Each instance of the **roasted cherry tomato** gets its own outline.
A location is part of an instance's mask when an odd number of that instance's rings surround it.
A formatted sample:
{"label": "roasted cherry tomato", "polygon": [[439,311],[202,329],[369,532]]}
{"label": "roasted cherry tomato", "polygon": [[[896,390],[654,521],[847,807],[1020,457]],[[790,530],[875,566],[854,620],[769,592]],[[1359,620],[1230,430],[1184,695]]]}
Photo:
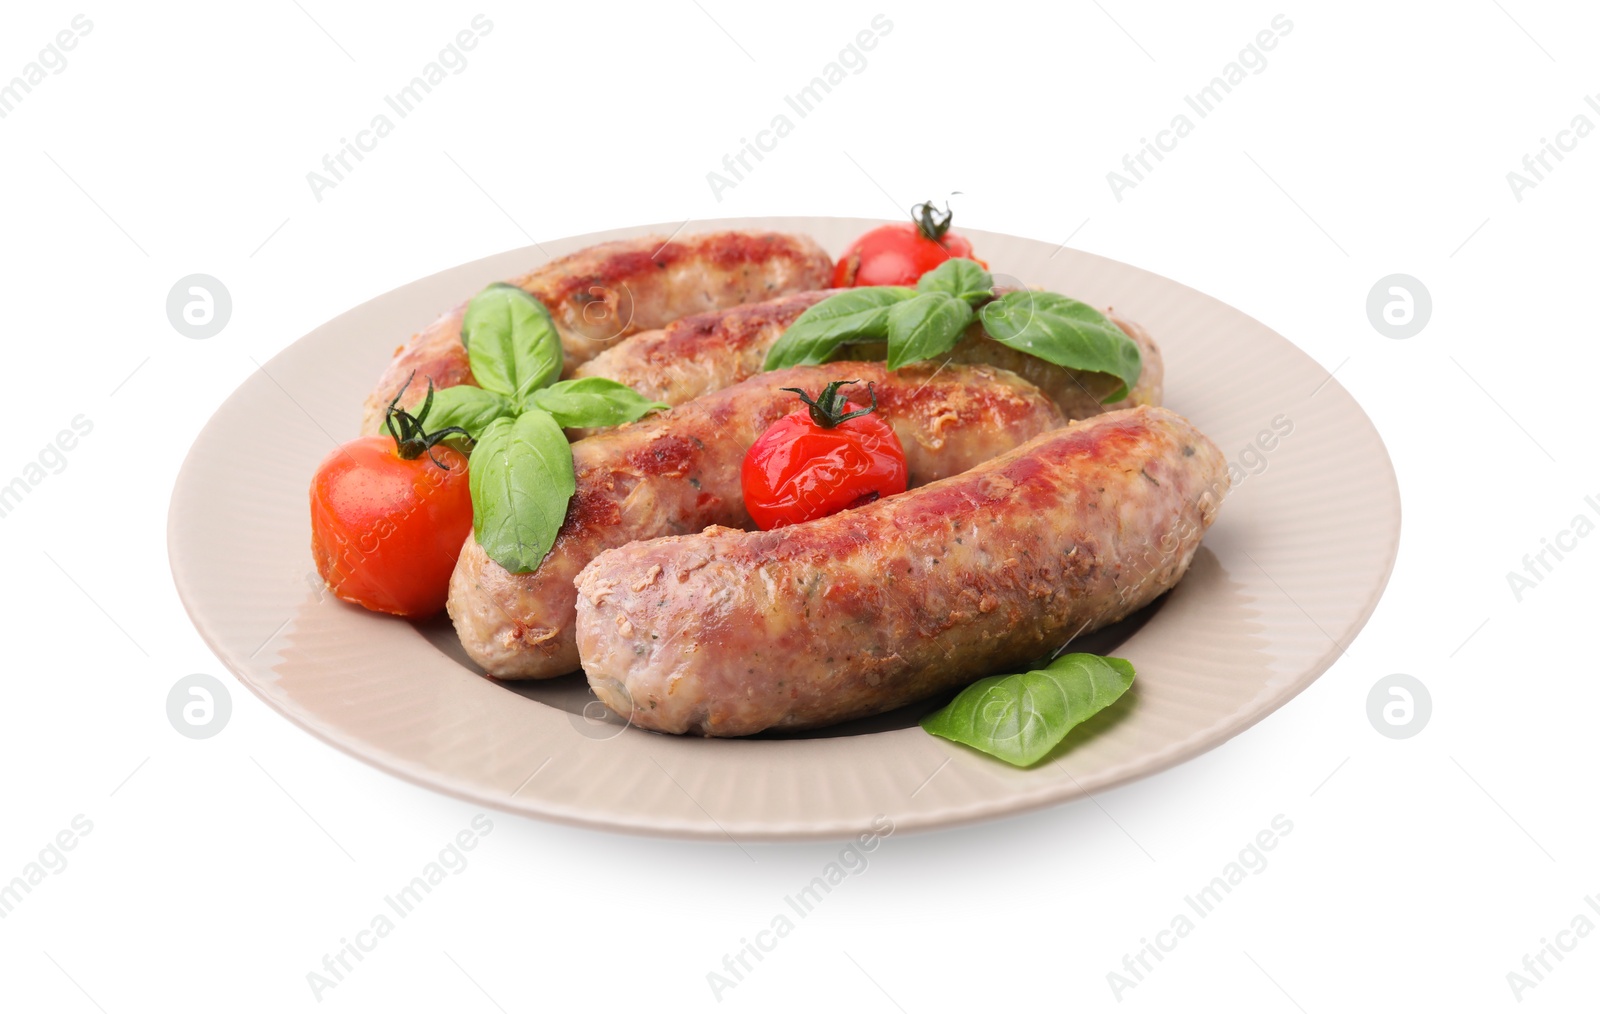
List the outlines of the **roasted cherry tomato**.
{"label": "roasted cherry tomato", "polygon": [[427,397],[415,417],[391,402],[386,418],[389,436],[365,436],[342,445],[326,456],[314,476],[310,490],[313,553],[319,574],[337,597],[375,611],[419,619],[439,612],[445,605],[450,577],[473,522],[466,456],[438,441],[462,429],[453,426],[430,434],[422,429],[434,393],[430,384]]}
{"label": "roasted cherry tomato", "polygon": [[929,201],[913,207],[913,222],[884,225],[871,230],[856,240],[836,263],[832,283],[835,288],[890,285],[911,286],[926,272],[953,258],[975,259],[970,241],[949,231],[952,215],[947,206],[941,215]]}
{"label": "roasted cherry tomato", "polygon": [[745,508],[759,528],[767,530],[815,519],[907,490],[907,469],[904,451],[891,425],[878,413],[873,385],[867,384],[871,404],[867,408],[847,400],[837,389],[857,381],[836,381],[829,384],[814,401],[800,388],[784,388],[797,394],[806,406],[778,420],[748,450],[740,472]]}

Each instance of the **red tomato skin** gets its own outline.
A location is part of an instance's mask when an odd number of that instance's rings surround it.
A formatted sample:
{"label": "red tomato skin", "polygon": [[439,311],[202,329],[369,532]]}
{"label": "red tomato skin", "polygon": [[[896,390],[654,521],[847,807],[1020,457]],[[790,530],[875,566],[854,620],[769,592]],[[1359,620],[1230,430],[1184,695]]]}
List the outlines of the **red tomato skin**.
{"label": "red tomato skin", "polygon": [[473,528],[466,456],[444,445],[434,446],[431,454],[448,467],[442,470],[425,454],[412,460],[400,459],[391,436],[366,436],[350,442],[331,452],[318,468],[310,488],[313,554],[319,574],[338,598],[372,610],[419,620],[438,613],[445,606],[450,578],[463,545]]}
{"label": "red tomato skin", "polygon": [[[904,451],[891,426],[877,414],[855,417],[829,429],[815,424],[806,409],[785,416],[769,428],[746,453],[741,469],[741,484],[747,511],[759,529],[770,530],[822,517],[877,499],[906,491],[908,479]],[[850,402],[844,411],[855,411],[863,407]]]}
{"label": "red tomato skin", "polygon": [[958,234],[947,232],[939,243],[922,236],[916,223],[895,223],[874,228],[856,240],[836,263],[832,283],[835,288],[887,285],[912,286],[926,272],[953,258],[975,259],[970,242]]}

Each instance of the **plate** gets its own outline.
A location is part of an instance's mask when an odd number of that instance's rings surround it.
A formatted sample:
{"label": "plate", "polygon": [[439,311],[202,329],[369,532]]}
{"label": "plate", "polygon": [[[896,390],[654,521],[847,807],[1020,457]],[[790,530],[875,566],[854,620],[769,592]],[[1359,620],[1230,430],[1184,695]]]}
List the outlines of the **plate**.
{"label": "plate", "polygon": [[[1055,804],[1163,770],[1226,741],[1287,702],[1331,665],[1375,609],[1398,551],[1400,509],[1396,479],[1381,438],[1356,402],[1326,371],[1285,339],[1246,315],[1183,285],[1119,262],[1033,240],[963,229],[997,273],[1115,310],[1147,326],[1166,357],[1166,405],[1190,418],[1221,447],[1240,475],[1185,579],[1164,598],[1086,645],[1133,659],[1139,674],[1133,692],[1074,732],[1047,762],[1023,771],[922,732],[915,724],[927,705],[813,734],[720,741],[662,736],[622,725],[593,700],[580,676],[536,684],[503,684],[482,676],[462,652],[446,619],[415,625],[345,605],[321,588],[310,556],[307,490],[312,471],[333,446],[356,435],[363,399],[398,343],[479,287],[594,243],[676,228],[666,224],[573,237],[468,263],[404,286],[341,315],[297,341],[244,382],[201,431],[178,477],[169,513],[169,551],[176,587],[202,637],[245,686],[298,725],[384,771],[485,806],[595,828],[739,842],[850,837],[891,820],[897,833],[977,821]],[[833,254],[879,221],[841,218],[761,218],[698,222],[695,229],[756,228],[810,233]]]}

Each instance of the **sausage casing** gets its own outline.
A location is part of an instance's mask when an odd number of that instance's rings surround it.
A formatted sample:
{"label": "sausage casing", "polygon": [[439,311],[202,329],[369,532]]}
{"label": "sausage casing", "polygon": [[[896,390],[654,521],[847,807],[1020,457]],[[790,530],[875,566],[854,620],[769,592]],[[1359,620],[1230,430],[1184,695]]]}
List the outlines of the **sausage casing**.
{"label": "sausage casing", "polygon": [[[795,294],[751,306],[685,319],[658,331],[638,334],[618,343],[575,370],[576,376],[599,376],[630,385],[648,397],[675,405],[761,373],[768,351],[801,312],[841,289]],[[1160,350],[1144,327],[1113,314],[1110,319],[1140,347],[1142,369],[1139,378],[1123,400],[1103,405],[1101,399],[1114,392],[1118,382],[1105,375],[1064,368],[990,339],[979,322],[972,323],[960,342],[936,361],[958,364],[985,364],[1009,370],[1039,387],[1056,402],[1068,419],[1078,419],[1121,408],[1162,404],[1164,368]],[[842,346],[838,354],[843,358],[883,361],[887,353],[883,342],[866,342]]]}
{"label": "sausage casing", "polygon": [[738,737],[773,728],[807,728],[887,711],[997,672],[1013,671],[1062,647],[1072,637],[1127,616],[1173,586],[1185,571],[1228,486],[1226,463],[1217,447],[1185,419],[1163,408],[1140,407],[1096,416],[1045,435],[960,475],[843,513],[769,532],[744,532],[723,528],[629,545],[600,554],[578,576],[577,636],[583,668],[599,699],[638,726],[666,732]]}
{"label": "sausage casing", "polygon": [[823,290],[795,293],[757,303],[686,317],[657,330],[642,332],[608,348],[573,371],[576,377],[598,376],[625,384],[647,397],[674,406],[737,383],[761,373],[769,348],[805,310],[840,290]]}
{"label": "sausage casing", "polygon": [[[566,375],[610,345],[637,332],[659,328],[681,317],[826,286],[831,271],[831,259],[810,237],[771,232],[722,231],[668,239],[655,235],[604,243],[556,259],[511,282],[546,305],[562,338]],[[465,301],[434,321],[399,349],[365,403],[362,433],[380,432],[386,406],[414,374],[400,404],[409,408],[422,400],[429,378],[438,389],[473,382],[461,333]]]}
{"label": "sausage casing", "polygon": [[514,575],[490,559],[470,536],[451,579],[448,608],[466,652],[492,675],[505,678],[546,678],[577,670],[579,663],[575,626],[575,575],[600,552],[637,540],[700,531],[708,525],[750,526],[741,491],[740,468],[746,451],[769,426],[801,404],[785,387],[802,387],[815,396],[830,380],[859,380],[850,396],[864,398],[866,382],[873,382],[879,409],[894,427],[906,454],[910,483],[921,484],[956,474],[1064,423],[1059,411],[1037,389],[1011,374],[988,367],[909,367],[890,374],[882,364],[857,362],[792,368],[763,374],[670,411],[572,443],[577,489],[553,548],[534,572]]}

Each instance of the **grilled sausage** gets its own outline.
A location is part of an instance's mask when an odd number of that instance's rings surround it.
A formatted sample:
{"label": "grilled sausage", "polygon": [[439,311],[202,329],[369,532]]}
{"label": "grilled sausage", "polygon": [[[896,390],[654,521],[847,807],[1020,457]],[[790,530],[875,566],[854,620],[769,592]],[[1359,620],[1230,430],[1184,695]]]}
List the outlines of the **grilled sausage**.
{"label": "grilled sausage", "polygon": [[572,444],[577,489],[554,547],[534,572],[513,575],[490,559],[469,536],[451,580],[448,607],[465,650],[492,675],[505,678],[546,678],[578,669],[573,578],[597,553],[632,541],[698,531],[710,525],[750,526],[741,491],[739,470],[746,451],[767,427],[800,404],[781,387],[802,387],[814,394],[832,379],[874,383],[879,408],[894,427],[906,453],[910,483],[922,484],[960,472],[1064,423],[1057,409],[1038,390],[1011,374],[988,367],[910,367],[890,374],[881,363],[838,363],[769,372],[650,418]]}
{"label": "grilled sausage", "polygon": [[1014,670],[1062,647],[1072,637],[1127,616],[1173,586],[1185,571],[1228,486],[1226,463],[1217,447],[1185,419],[1163,408],[1140,407],[1096,416],[1049,433],[963,474],[832,516],[763,533],[723,529],[632,544],[600,554],[579,574],[577,620],[580,657],[592,688],[606,704],[641,728],[737,737],[772,728],[813,727],[887,711],[994,673]]}
{"label": "grilled sausage", "polygon": [[645,396],[674,406],[732,385],[761,373],[769,349],[801,313],[839,290],[799,292],[758,303],[686,317],[657,330],[638,333],[601,352],[573,372],[576,377],[597,376],[624,383]]}
{"label": "grilled sausage", "polygon": [[[661,327],[684,316],[825,286],[832,271],[830,257],[809,237],[784,233],[728,231],[687,236],[669,241],[658,235],[604,243],[556,259],[513,281],[547,306],[561,334],[567,375],[610,344],[639,331]],[[415,376],[400,402],[408,408],[421,401],[429,378],[439,388],[474,382],[460,336],[465,301],[430,324],[399,350],[365,403],[362,433],[380,432],[386,406],[414,372]]]}
{"label": "grilled sausage", "polygon": [[[576,369],[575,376],[599,376],[625,383],[651,398],[676,405],[760,373],[769,349],[802,311],[840,290],[792,294],[780,299],[679,321],[663,330],[637,334],[614,345]],[[1162,402],[1164,369],[1160,352],[1146,330],[1137,324],[1112,315],[1112,320],[1141,348],[1142,370],[1137,382],[1122,401],[1102,405],[1100,399],[1112,393],[1118,383],[1105,375],[1065,369],[989,339],[980,323],[974,322],[963,339],[941,362],[993,365],[1020,375],[1050,396],[1069,419],[1084,418],[1114,409]],[[843,346],[840,355],[856,359],[884,361],[887,352],[882,342]]]}

